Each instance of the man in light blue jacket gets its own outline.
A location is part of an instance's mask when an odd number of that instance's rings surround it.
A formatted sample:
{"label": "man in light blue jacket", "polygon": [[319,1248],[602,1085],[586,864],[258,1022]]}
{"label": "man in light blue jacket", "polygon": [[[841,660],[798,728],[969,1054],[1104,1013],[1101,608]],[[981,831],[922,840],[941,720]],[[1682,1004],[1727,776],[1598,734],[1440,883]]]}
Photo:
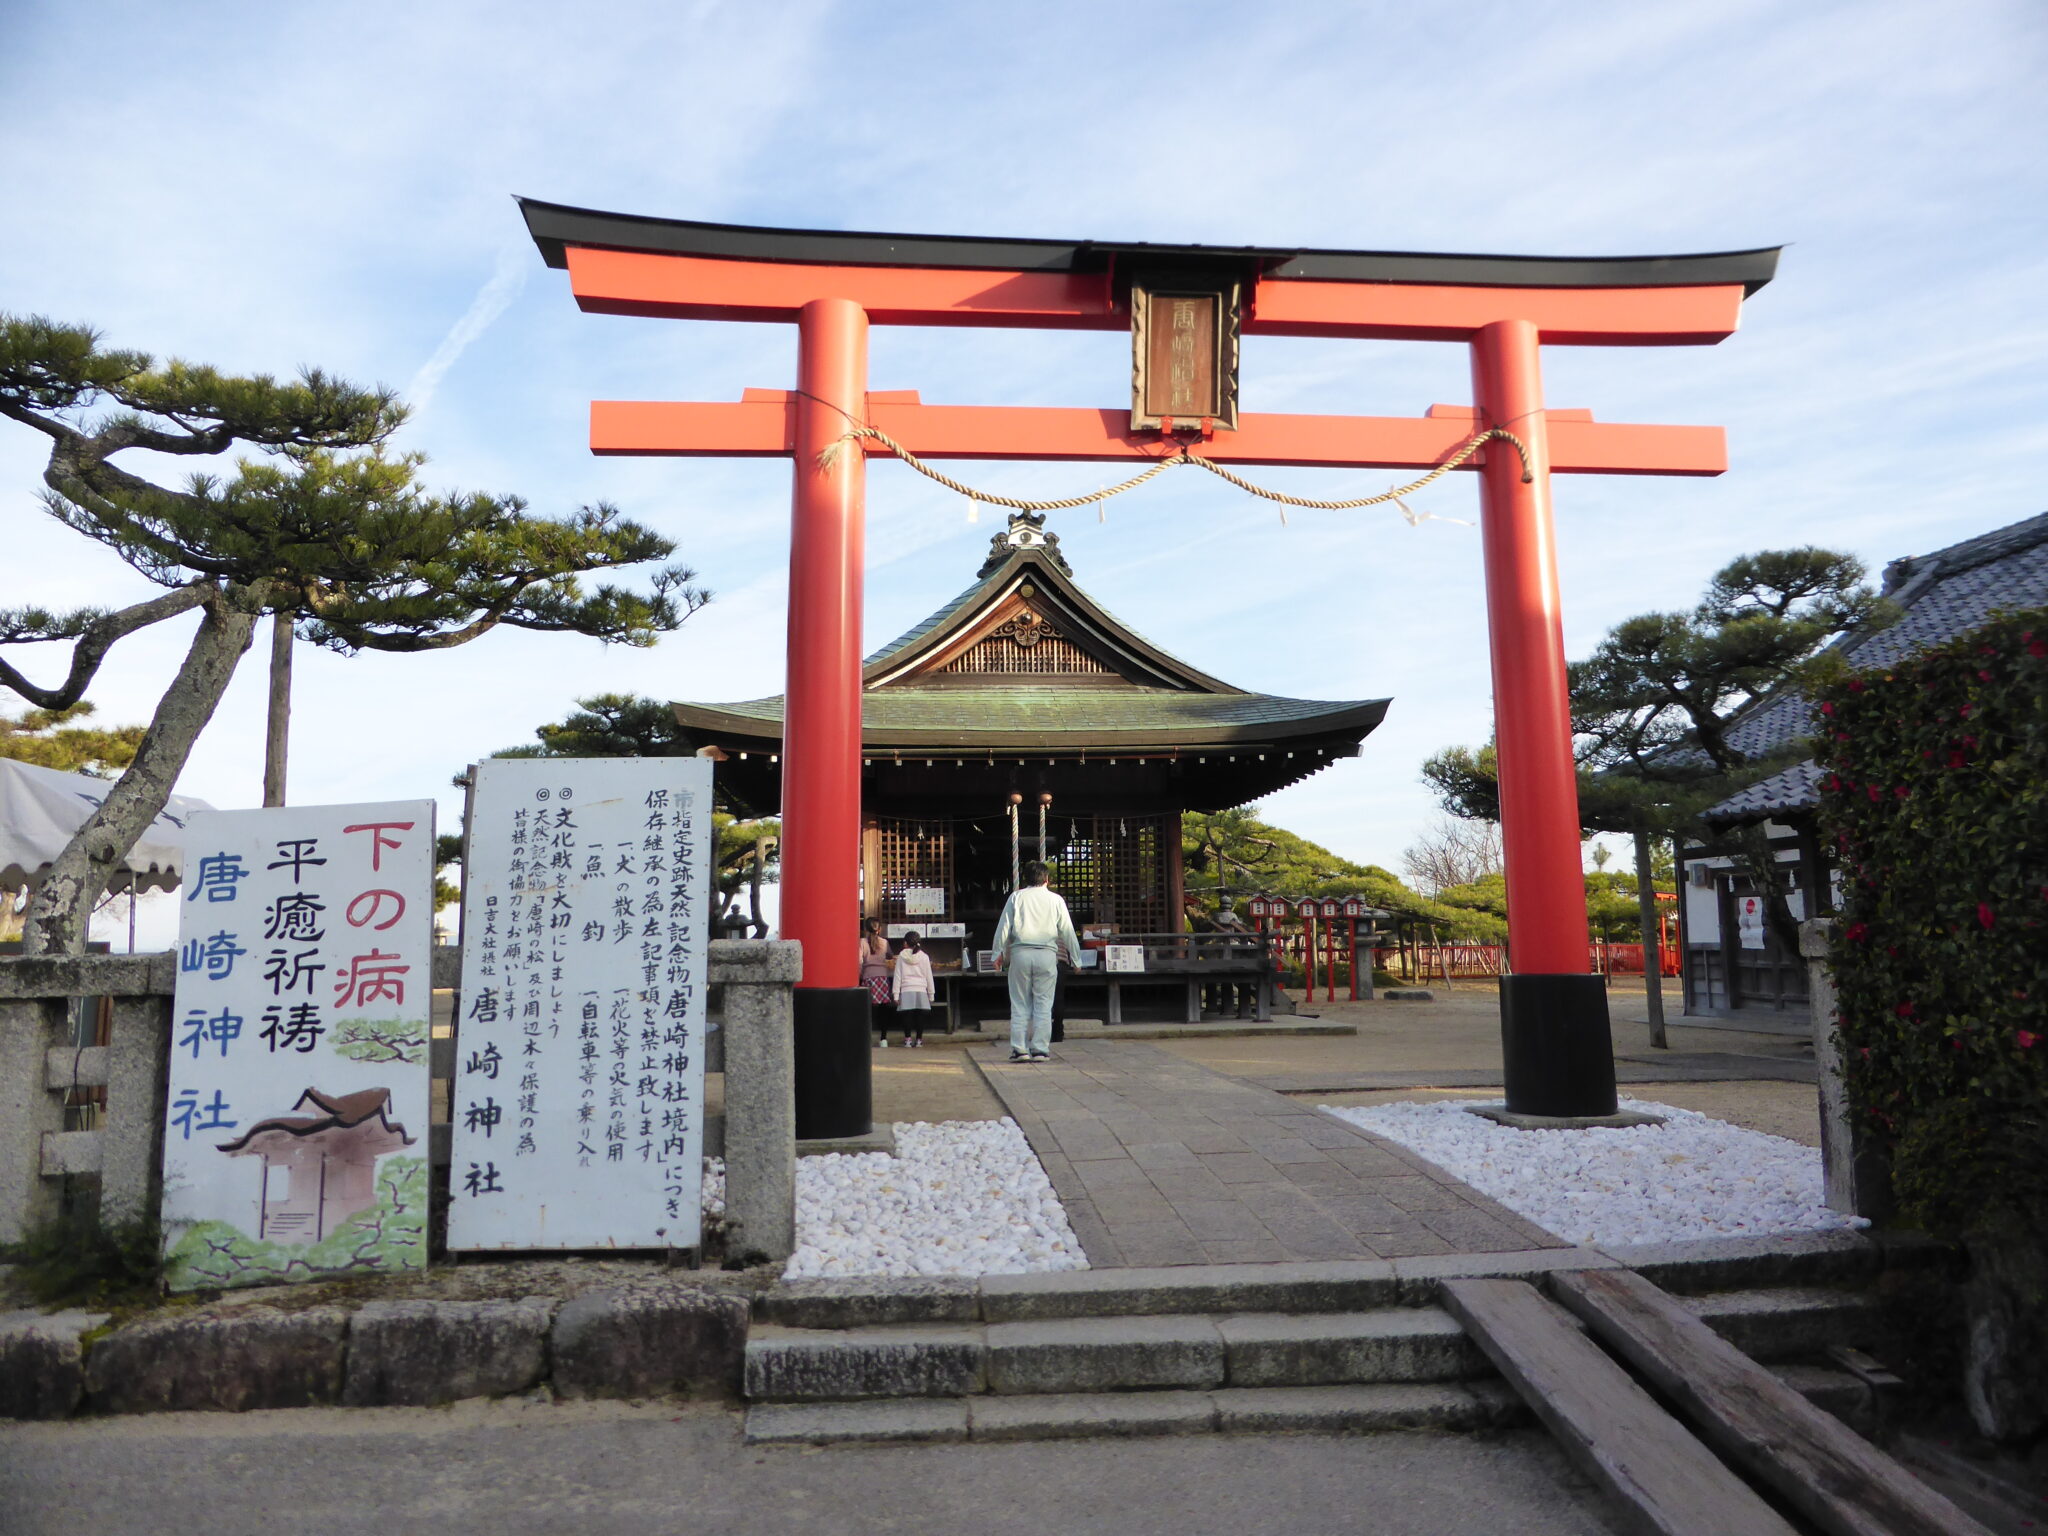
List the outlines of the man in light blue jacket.
{"label": "man in light blue jacket", "polygon": [[1022,886],[1011,894],[1002,912],[992,943],[998,965],[1007,969],[1011,1012],[1011,1062],[1048,1060],[1051,1016],[1060,958],[1078,966],[1079,943],[1066,901],[1049,889],[1050,870],[1044,862],[1033,861],[1022,866]]}

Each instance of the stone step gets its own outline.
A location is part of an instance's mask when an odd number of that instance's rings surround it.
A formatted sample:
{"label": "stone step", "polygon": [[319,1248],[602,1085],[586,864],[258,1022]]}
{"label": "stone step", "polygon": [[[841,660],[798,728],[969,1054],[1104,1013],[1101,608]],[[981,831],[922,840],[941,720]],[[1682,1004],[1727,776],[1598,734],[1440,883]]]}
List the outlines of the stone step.
{"label": "stone step", "polygon": [[1630,1266],[1675,1294],[1698,1295],[1746,1289],[1870,1285],[1885,1271],[1940,1262],[1947,1251],[1937,1244],[1849,1233],[1715,1240],[1609,1252],[1572,1248],[1392,1259],[1108,1269],[969,1277],[820,1279],[778,1282],[755,1298],[756,1322],[812,1329],[917,1323],[1003,1323],[1077,1317],[1204,1314],[1358,1312],[1382,1307],[1435,1305],[1439,1283],[1449,1278],[1518,1278],[1537,1282],[1557,1270]]}
{"label": "stone step", "polygon": [[1117,1268],[963,1278],[864,1278],[782,1281],[760,1294],[755,1305],[756,1321],[798,1328],[848,1328],[897,1323],[1022,1322],[1064,1318],[1191,1314],[1355,1312],[1382,1307],[1430,1305],[1440,1280],[1453,1275],[1536,1279],[1556,1269],[1613,1267],[1614,1261],[1588,1249],[1549,1249],[1491,1254],[1422,1256],[1393,1260],[1341,1260],[1233,1265]]}
{"label": "stone step", "polygon": [[[1349,1312],[1188,1314],[1058,1317],[1010,1322],[892,1322],[852,1328],[813,1328],[756,1323],[745,1349],[745,1393],[754,1402],[813,1402],[887,1398],[1017,1395],[1440,1382],[1486,1377],[1492,1368],[1454,1320],[1439,1307],[1392,1306]],[[1835,1345],[1868,1345],[1875,1325],[1874,1308],[1857,1293],[1823,1288],[1777,1288],[1684,1298],[1684,1306],[1753,1358],[1766,1363],[1816,1357]]]}
{"label": "stone step", "polygon": [[1681,1304],[1755,1361],[1769,1363],[1820,1355],[1833,1346],[1868,1347],[1877,1325],[1876,1307],[1867,1296],[1851,1291],[1819,1287],[1790,1287],[1723,1292],[1680,1298]]}
{"label": "stone step", "polygon": [[746,1395],[756,1402],[841,1401],[867,1398],[1020,1395],[1447,1381],[1483,1376],[1489,1368],[1450,1316],[1435,1308],[1388,1308],[1358,1313],[1189,1315],[1076,1318],[994,1324],[886,1325],[840,1331],[756,1325],[747,1344]]}
{"label": "stone step", "polygon": [[1396,1430],[1472,1431],[1528,1421],[1526,1411],[1504,1386],[1494,1381],[1452,1384],[1394,1384],[1283,1388],[1228,1388],[1211,1391],[1175,1390],[753,1405],[748,1412],[744,1437],[754,1444],[1110,1438],[1214,1432],[1237,1433],[1280,1432],[1351,1433]]}
{"label": "stone step", "polygon": [[814,1401],[877,1398],[953,1397],[986,1391],[986,1330],[978,1324],[897,1324],[839,1330],[815,1330],[756,1324],[750,1331],[744,1354],[744,1394],[753,1401]]}
{"label": "stone step", "polygon": [[[744,1438],[753,1444],[815,1444],[1131,1437],[1191,1433],[1361,1433],[1401,1430],[1469,1432],[1526,1424],[1532,1418],[1518,1397],[1497,1379],[1460,1382],[1373,1384],[1295,1387],[1233,1387],[1204,1392],[1184,1390],[754,1404],[748,1410]],[[1819,1405],[1839,1413],[1855,1405],[1863,1388],[1847,1373],[1814,1366],[1787,1366],[1776,1374]]]}

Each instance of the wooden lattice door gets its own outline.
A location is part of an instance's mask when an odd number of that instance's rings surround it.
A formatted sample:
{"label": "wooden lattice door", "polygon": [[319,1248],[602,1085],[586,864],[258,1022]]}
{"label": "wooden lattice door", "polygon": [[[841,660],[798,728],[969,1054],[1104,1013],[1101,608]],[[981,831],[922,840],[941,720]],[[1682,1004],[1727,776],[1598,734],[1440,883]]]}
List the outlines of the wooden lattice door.
{"label": "wooden lattice door", "polygon": [[954,860],[953,840],[945,826],[932,827],[910,819],[884,818],[869,826],[867,840],[867,887],[864,912],[888,923],[908,921],[906,897],[910,888],[937,888],[945,893],[947,918],[955,913]]}
{"label": "wooden lattice door", "polygon": [[1170,815],[1099,815],[1080,819],[1059,856],[1058,883],[1078,924],[1108,925],[1125,934],[1173,932],[1171,849],[1166,839],[1178,836],[1178,818]]}

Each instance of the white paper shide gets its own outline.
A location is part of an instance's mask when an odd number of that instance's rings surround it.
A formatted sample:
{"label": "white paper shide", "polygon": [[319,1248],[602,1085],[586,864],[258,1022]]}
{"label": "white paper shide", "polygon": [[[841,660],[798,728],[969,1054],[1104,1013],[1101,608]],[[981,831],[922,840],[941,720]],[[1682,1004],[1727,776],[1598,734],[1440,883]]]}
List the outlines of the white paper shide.
{"label": "white paper shide", "polygon": [[462,982],[458,1002],[448,1245],[455,1250],[692,1247],[700,1241],[708,872],[713,839],[710,762],[696,759],[488,759],[475,772],[464,877]]}
{"label": "white paper shide", "polygon": [[173,1289],[220,1287],[419,1269],[427,1264],[429,1071],[434,803],[413,802],[193,813],[186,833],[164,1157],[167,1276]]}

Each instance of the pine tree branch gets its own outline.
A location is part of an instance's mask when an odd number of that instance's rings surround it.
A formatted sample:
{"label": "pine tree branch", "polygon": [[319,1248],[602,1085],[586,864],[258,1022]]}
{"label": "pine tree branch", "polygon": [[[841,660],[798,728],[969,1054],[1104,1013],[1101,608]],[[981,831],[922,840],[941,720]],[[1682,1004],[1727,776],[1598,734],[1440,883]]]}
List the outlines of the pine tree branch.
{"label": "pine tree branch", "polygon": [[[128,634],[205,604],[216,592],[209,582],[196,582],[112,613],[98,616],[81,628],[72,653],[70,670],[64,683],[54,688],[37,687],[7,661],[0,657],[0,684],[43,709],[65,709],[80,701],[112,645]],[[0,639],[0,643],[26,643],[35,639],[58,639],[54,636],[18,636]]]}

